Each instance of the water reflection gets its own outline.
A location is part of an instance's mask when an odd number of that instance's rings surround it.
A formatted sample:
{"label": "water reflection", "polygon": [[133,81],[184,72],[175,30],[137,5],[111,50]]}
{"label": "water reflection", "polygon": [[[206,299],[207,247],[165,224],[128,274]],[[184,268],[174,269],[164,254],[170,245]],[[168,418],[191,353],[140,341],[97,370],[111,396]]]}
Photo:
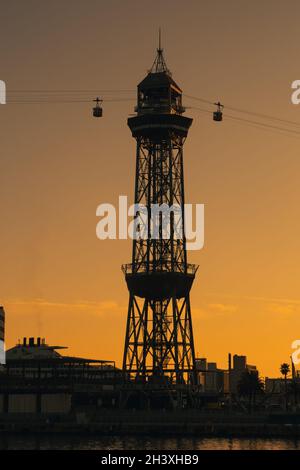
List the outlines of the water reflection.
{"label": "water reflection", "polygon": [[0,436],[0,450],[15,450],[19,449],[34,450],[45,450],[49,449],[54,450],[115,450],[298,450],[300,447],[300,440],[296,439],[237,438],[175,438],[159,437],[109,436],[65,436],[16,435]]}

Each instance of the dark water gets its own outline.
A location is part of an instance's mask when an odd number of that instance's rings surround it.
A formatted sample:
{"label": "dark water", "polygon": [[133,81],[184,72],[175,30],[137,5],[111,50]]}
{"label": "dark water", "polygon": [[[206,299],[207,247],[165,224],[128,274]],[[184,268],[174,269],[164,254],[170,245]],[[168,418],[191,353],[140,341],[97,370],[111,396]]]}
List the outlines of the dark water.
{"label": "dark water", "polygon": [[123,436],[121,437],[109,437],[65,436],[28,436],[10,435],[10,436],[0,436],[0,450],[31,449],[37,449],[44,450],[48,449],[75,450],[145,450],[300,450],[300,440],[286,439],[237,438],[165,438]]}

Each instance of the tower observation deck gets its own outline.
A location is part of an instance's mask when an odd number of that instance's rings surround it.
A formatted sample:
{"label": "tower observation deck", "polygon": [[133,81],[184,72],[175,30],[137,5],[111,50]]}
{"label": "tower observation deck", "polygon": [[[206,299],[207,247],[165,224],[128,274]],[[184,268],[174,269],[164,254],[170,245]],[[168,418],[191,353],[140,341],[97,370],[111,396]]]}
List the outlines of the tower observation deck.
{"label": "tower observation deck", "polygon": [[[123,371],[125,376],[140,383],[196,384],[197,380],[190,301],[190,293],[197,267],[187,261],[186,241],[184,222],[184,199],[183,146],[192,122],[191,118],[183,116],[185,109],[182,104],[182,91],[172,77],[166,65],[161,46],[159,45],[156,58],[150,71],[137,87],[137,104],[135,108],[136,116],[128,118],[128,125],[136,142],[136,157],[135,204],[147,208],[144,226],[140,214],[136,212],[136,220],[139,216],[138,230],[141,236],[136,236],[133,241],[132,258],[131,263],[122,266],[129,292],[129,300],[123,362]],[[170,209],[167,236],[165,230],[165,217],[162,212],[158,213],[155,225],[151,216],[153,206],[166,207]],[[178,232],[178,222],[182,225],[181,236]],[[179,208],[179,217],[175,215],[174,207]]]}

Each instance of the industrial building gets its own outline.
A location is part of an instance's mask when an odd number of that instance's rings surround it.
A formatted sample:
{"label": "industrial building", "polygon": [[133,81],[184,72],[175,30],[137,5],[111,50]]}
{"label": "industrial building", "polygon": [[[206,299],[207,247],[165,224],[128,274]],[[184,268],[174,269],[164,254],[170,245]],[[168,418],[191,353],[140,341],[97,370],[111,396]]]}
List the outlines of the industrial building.
{"label": "industrial building", "polygon": [[57,351],[68,349],[64,346],[52,346],[47,344],[44,338],[37,338],[32,337],[28,338],[24,338],[22,343],[20,342],[12,348],[6,351],[6,374],[9,376],[20,376],[30,378],[46,378],[63,377],[68,378],[99,381],[108,380],[114,376],[116,370],[114,361],[88,359],[84,358],[62,355]]}
{"label": "industrial building", "polygon": [[111,407],[117,404],[119,393],[119,387],[122,380],[121,371],[115,367],[114,361],[89,359],[78,357],[62,355],[59,351],[68,348],[61,346],[49,346],[44,339],[31,337],[30,339],[25,338],[15,346],[6,352],[6,364],[0,375],[0,413],[68,413],[88,404],[92,404],[98,407],[104,406]]}

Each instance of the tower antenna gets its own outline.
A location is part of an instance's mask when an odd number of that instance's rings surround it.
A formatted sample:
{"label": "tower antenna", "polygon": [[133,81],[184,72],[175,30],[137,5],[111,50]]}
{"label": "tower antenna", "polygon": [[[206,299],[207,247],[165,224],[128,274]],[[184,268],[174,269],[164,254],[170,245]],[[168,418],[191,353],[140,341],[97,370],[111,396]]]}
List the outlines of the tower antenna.
{"label": "tower antenna", "polygon": [[166,72],[171,77],[171,73],[167,67],[164,57],[163,53],[163,49],[161,45],[161,27],[159,27],[159,32],[158,43],[157,54],[153,64],[150,70],[150,73],[157,73]]}
{"label": "tower antenna", "polygon": [[159,44],[158,51],[162,51],[161,44],[161,27],[159,27]]}

